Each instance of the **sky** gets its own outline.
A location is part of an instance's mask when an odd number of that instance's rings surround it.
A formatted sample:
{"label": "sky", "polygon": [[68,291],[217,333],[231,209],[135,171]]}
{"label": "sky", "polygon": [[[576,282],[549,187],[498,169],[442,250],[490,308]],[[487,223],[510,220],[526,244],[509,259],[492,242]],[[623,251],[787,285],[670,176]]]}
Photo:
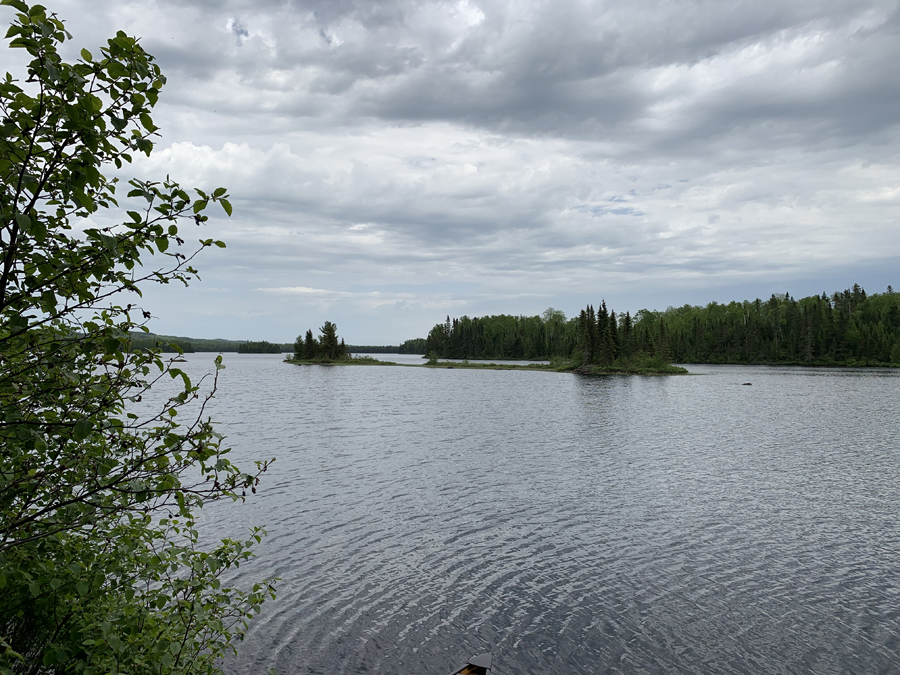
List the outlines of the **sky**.
{"label": "sky", "polygon": [[[161,132],[152,155],[128,167],[129,176],[159,180],[168,174],[186,186],[229,188],[234,216],[213,215],[204,235],[224,240],[228,248],[205,251],[197,262],[202,282],[148,289],[144,298],[156,333],[196,337],[288,341],[330,319],[349,344],[393,344],[424,335],[447,315],[538,314],[552,306],[570,315],[602,300],[618,312],[747,299],[787,292],[796,297],[840,290],[859,282],[869,293],[900,286],[900,2],[887,0],[640,0],[597,2],[586,0],[382,0],[44,0],[75,36],[66,53],[97,49],[119,29],[138,37],[169,78],[153,117]],[[0,67],[5,73],[21,66],[12,50],[2,49]],[[3,6],[1,20],[10,21],[14,11]]]}

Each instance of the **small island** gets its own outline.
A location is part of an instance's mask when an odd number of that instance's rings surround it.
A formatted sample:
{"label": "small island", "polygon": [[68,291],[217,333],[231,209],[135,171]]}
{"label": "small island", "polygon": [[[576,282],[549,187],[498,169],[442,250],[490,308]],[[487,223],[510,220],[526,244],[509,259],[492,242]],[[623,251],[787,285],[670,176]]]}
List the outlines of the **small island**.
{"label": "small island", "polygon": [[[312,330],[307,330],[305,334],[298,335],[294,343],[294,353],[284,361],[304,365],[329,365],[349,363],[353,361],[344,340],[337,337],[337,324],[326,320],[320,330],[319,338],[314,337]],[[371,362],[376,360],[370,358]]]}

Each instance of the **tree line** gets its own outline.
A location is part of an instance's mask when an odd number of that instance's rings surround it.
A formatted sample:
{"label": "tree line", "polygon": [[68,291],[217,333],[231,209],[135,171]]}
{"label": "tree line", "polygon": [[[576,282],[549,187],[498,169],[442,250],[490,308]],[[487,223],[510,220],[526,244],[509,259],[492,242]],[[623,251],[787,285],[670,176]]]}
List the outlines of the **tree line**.
{"label": "tree line", "polygon": [[661,312],[640,311],[635,327],[636,339],[665,358],[684,363],[754,363],[832,365],[900,365],[900,295],[889,286],[886,293],[869,295],[856,283],[852,288],[829,295],[810,296],[798,300],[787,294],[773,294],[769,299],[720,304],[713,302],[704,307],[686,305]]}
{"label": "tree line", "polygon": [[352,353],[373,354],[380,353],[419,354],[425,354],[425,338],[418,338],[405,341],[399,345],[349,345],[348,350]]}
{"label": "tree line", "polygon": [[665,362],[694,363],[733,363],[838,365],[877,365],[900,364],[900,295],[889,286],[886,293],[868,295],[858,283],[849,289],[829,295],[816,295],[796,300],[787,293],[772,295],[770,299],[670,308],[664,311],[639,310],[634,317],[608,309],[604,300],[595,308],[591,304],[567,321],[564,313],[551,307],[538,317],[499,315],[472,318],[465,316],[434,325],[425,341],[425,352],[440,358],[550,359],[560,357],[586,364],[612,365],[618,361],[644,357],[657,358]]}
{"label": "tree line", "polygon": [[556,356],[570,357],[577,347],[577,332],[573,321],[567,321],[564,312],[550,308],[540,316],[527,317],[523,316],[499,315],[471,318],[467,316],[452,319],[448,316],[444,323],[436,324],[425,339],[425,353],[442,358],[546,359]]}
{"label": "tree line", "polygon": [[250,341],[238,344],[237,353],[244,354],[278,354],[282,352],[282,347],[278,344],[265,341]]}
{"label": "tree line", "polygon": [[130,349],[158,349],[165,353],[174,353],[179,351],[183,353],[208,352],[216,353],[223,352],[252,353],[277,353],[293,351],[293,343],[274,343],[263,340],[256,342],[252,341],[196,338],[162,335],[140,331],[131,331],[128,336]]}

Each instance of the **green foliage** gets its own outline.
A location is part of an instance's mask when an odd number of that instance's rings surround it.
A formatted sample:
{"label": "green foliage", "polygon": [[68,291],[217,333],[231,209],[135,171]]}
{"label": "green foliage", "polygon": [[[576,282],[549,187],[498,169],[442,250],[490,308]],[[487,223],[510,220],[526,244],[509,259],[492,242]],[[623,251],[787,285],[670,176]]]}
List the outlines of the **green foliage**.
{"label": "green foliage", "polygon": [[350,353],[344,341],[338,338],[336,331],[337,325],[327,320],[320,329],[320,339],[313,338],[312,330],[307,330],[305,336],[299,334],[294,344],[294,361],[329,362],[350,359]]}
{"label": "green foliage", "polygon": [[[557,357],[581,363],[610,362],[618,357],[621,348],[618,323],[615,313],[608,314],[604,302],[596,313],[591,305],[581,312],[579,317],[567,321],[562,311],[550,307],[540,316],[534,317],[502,315],[470,318],[466,316],[451,320],[449,315],[444,323],[435,325],[426,339],[426,353],[432,353],[441,358],[504,359],[551,359]],[[626,314],[630,331],[630,316]]]}
{"label": "green foliage", "polygon": [[[180,350],[185,353],[204,352],[239,352],[246,341],[219,339],[210,339],[178,336],[162,335],[146,332],[131,332],[131,348],[149,348],[160,346],[163,350],[172,352]],[[294,344],[276,344],[281,352],[289,352],[293,350]]]}
{"label": "green foliage", "polygon": [[393,345],[348,345],[347,350],[352,353],[374,354],[377,353],[383,354],[384,353],[399,353],[399,346]]}
{"label": "green foliage", "polygon": [[329,360],[336,360],[347,356],[347,350],[341,339],[340,342],[336,332],[336,324],[326,320],[320,329],[319,348],[319,357]]}
{"label": "green foliage", "polygon": [[420,354],[424,355],[426,352],[426,338],[414,338],[416,339],[405,340],[397,349],[397,353],[404,354]]}
{"label": "green foliage", "polygon": [[[151,153],[156,129],[150,114],[165,80],[153,58],[121,31],[95,57],[83,49],[76,64],[62,61],[57,46],[70,37],[57,16],[18,0],[2,0],[18,11],[7,34],[11,47],[24,49],[31,58],[24,83],[7,74],[0,83],[0,249],[3,253],[0,274],[0,673],[215,673],[219,657],[243,633],[246,622],[274,592],[269,581],[241,591],[221,584],[223,572],[248,560],[263,532],[254,529],[246,541],[226,540],[208,550],[200,546],[193,513],[210,499],[242,499],[257,483],[265,462],[248,475],[229,462],[221,437],[202,413],[204,397],[175,359],[164,361],[158,348],[130,349],[130,337],[150,315],[132,304],[116,304],[124,292],[139,298],[142,284],[188,282],[197,276],[190,262],[200,249],[225,245],[208,237],[186,248],[185,220],[191,228],[207,222],[206,207],[217,202],[230,215],[226,190],[188,192],[174,182],[131,181],[126,200],[135,205],[122,225],[77,230],[73,224],[119,204],[116,179],[106,179],[102,169],[131,163],[134,152]],[[171,380],[176,386],[172,396],[152,412],[139,405],[144,393]],[[180,421],[192,400],[200,415]]]}
{"label": "green foliage", "polygon": [[576,321],[565,321],[565,316],[561,311],[549,308],[542,317],[500,315],[472,318],[465,316],[458,319],[447,317],[444,323],[435,325],[426,339],[424,347],[420,353],[427,354],[433,353],[441,358],[506,359],[545,359],[555,356],[570,357],[577,345]]}
{"label": "green foliage", "polygon": [[382,361],[368,355],[355,355],[348,362],[357,365],[398,365],[394,362],[386,361]]}
{"label": "green foliage", "polygon": [[149,350],[158,349],[165,353],[195,353],[194,343],[189,339],[166,336],[159,336],[152,333],[147,333],[132,331],[129,335],[129,348],[133,350],[138,349]]}
{"label": "green foliage", "polygon": [[661,363],[758,363],[826,365],[900,365],[900,295],[890,287],[886,293],[869,295],[858,284],[849,289],[833,294],[794,299],[788,294],[774,295],[766,302],[760,300],[670,308],[663,312],[640,310],[633,318],[629,312],[619,316],[602,302],[596,309],[590,305],[568,322],[562,312],[550,308],[539,317],[501,315],[470,318],[465,316],[434,325],[427,338],[425,352],[439,358],[510,359],[558,359],[580,365],[608,368],[640,369],[646,359],[657,357]]}
{"label": "green foliage", "polygon": [[281,354],[281,347],[279,344],[271,343],[267,341],[261,341],[257,342],[249,341],[250,342],[240,343],[237,348],[237,353],[248,354],[270,354],[272,353]]}
{"label": "green foliage", "polygon": [[619,358],[607,364],[593,364],[581,365],[573,370],[581,374],[602,375],[618,374],[641,375],[665,375],[688,374],[687,369],[665,362],[660,356],[642,353],[626,358]]}
{"label": "green foliage", "polygon": [[704,307],[685,306],[660,312],[642,310],[634,327],[634,341],[643,350],[677,362],[690,363],[754,363],[832,365],[900,365],[900,295],[889,288],[886,293],[869,295],[857,284],[850,289],[832,294],[795,299],[788,294],[773,295],[766,302],[759,299],[725,304],[711,303]]}

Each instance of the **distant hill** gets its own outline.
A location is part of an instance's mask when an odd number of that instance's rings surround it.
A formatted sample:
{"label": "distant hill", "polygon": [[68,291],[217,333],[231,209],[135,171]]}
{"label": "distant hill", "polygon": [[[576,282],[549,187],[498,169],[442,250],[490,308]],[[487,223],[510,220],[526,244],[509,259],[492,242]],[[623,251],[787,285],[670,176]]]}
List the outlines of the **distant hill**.
{"label": "distant hill", "polygon": [[[186,337],[154,334],[155,333],[131,332],[131,339],[133,347],[140,348],[162,347],[164,352],[176,352],[170,345],[176,345],[186,353],[201,352],[238,352],[244,350],[252,343],[246,340],[208,339]],[[293,352],[293,343],[275,343],[282,353]]]}
{"label": "distant hill", "polygon": [[370,345],[366,346],[354,345],[350,345],[348,348],[351,353],[389,353],[412,354],[425,354],[425,338],[419,338],[405,341],[400,345],[374,346]]}
{"label": "distant hill", "polygon": [[[254,342],[246,340],[207,339],[138,332],[131,332],[131,340],[134,348],[149,348],[160,346],[164,352],[172,353],[176,351],[172,345],[177,345],[184,353],[205,352],[230,352],[259,353],[258,345],[277,345],[281,353],[293,353],[294,347],[293,343],[282,343]],[[375,346],[371,345],[348,345],[350,353],[403,353],[424,354],[425,339],[406,340],[402,345]]]}
{"label": "distant hill", "polygon": [[370,354],[379,353],[399,353],[398,351],[399,347],[390,345],[384,346],[371,346],[349,345],[348,350],[352,353],[366,353]]}

